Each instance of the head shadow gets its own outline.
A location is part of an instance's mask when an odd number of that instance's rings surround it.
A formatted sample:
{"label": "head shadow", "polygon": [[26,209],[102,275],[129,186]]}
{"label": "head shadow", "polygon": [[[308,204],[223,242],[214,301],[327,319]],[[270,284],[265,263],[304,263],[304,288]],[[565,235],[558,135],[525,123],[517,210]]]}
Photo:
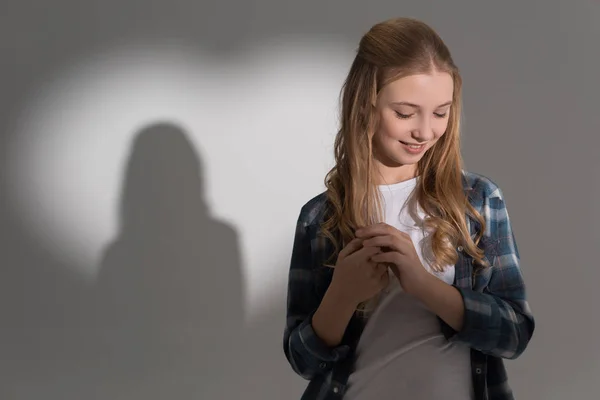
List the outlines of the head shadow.
{"label": "head shadow", "polygon": [[123,181],[119,213],[120,224],[117,236],[105,249],[94,291],[95,318],[98,324],[95,329],[100,378],[111,391],[103,396],[115,398],[127,393],[129,399],[162,399],[217,398],[233,357],[234,343],[239,343],[243,325],[243,286],[238,235],[231,226],[212,217],[205,199],[202,165],[200,158],[184,131],[171,123],[157,123],[145,127],[134,138]]}

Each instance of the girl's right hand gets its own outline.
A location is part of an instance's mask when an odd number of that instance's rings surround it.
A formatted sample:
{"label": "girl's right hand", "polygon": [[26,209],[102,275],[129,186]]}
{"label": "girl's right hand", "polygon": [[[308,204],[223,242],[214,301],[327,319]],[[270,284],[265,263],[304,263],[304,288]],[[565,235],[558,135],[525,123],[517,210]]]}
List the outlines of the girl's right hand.
{"label": "girl's right hand", "polygon": [[341,298],[355,306],[372,298],[387,286],[389,282],[388,267],[383,264],[378,264],[370,260],[372,256],[381,252],[380,247],[363,247],[362,243],[362,239],[354,239],[345,246],[340,252],[335,266],[331,284],[332,287]]}

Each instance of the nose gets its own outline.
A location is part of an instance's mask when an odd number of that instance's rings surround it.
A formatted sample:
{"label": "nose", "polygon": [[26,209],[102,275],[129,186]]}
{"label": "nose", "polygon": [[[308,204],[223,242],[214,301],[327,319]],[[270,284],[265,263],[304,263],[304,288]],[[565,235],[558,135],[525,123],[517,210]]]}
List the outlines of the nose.
{"label": "nose", "polygon": [[422,118],[419,124],[416,129],[412,131],[412,135],[415,140],[422,142],[426,142],[432,140],[434,137],[434,133],[431,122],[428,118]]}

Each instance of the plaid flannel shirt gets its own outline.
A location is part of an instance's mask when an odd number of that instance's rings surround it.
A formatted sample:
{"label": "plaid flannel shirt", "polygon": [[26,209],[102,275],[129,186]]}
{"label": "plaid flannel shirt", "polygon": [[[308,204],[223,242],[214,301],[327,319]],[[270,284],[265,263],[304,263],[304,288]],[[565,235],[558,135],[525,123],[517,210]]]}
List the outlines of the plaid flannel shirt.
{"label": "plaid flannel shirt", "polygon": [[[502,193],[499,187],[488,178],[471,172],[463,171],[463,183],[470,202],[486,221],[485,231],[479,246],[484,250],[486,260],[492,266],[474,273],[472,258],[459,247],[457,251],[459,256],[453,284],[464,298],[464,327],[458,332],[439,318],[440,328],[447,340],[465,342],[471,349],[471,367],[476,400],[513,400],[514,396],[509,385],[503,359],[514,359],[523,353],[533,334],[535,323],[527,300],[525,287],[521,271],[519,254]],[[323,265],[334,252],[330,243],[318,235],[327,205],[325,194],[321,193],[302,207],[297,223],[289,272],[286,321],[283,338],[284,353],[293,370],[309,382],[301,400],[331,400],[343,398],[348,378],[353,368],[354,351],[365,323],[355,314],[351,319],[341,343],[335,348],[328,347],[314,332],[311,322],[332,278],[333,269]],[[466,218],[472,238],[481,228],[475,220]]]}

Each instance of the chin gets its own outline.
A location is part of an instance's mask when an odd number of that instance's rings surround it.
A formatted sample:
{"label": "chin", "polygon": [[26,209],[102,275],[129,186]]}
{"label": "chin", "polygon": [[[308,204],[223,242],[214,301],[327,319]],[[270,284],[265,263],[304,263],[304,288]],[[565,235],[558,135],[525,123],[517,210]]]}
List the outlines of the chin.
{"label": "chin", "polygon": [[403,164],[415,164],[422,158],[425,153],[424,151],[423,153],[419,154],[409,154],[403,153],[395,155],[394,159]]}
{"label": "chin", "polygon": [[416,165],[421,158],[421,156],[415,157],[407,157],[405,155],[401,156],[396,156],[390,157],[390,162],[398,167],[412,165]]}

